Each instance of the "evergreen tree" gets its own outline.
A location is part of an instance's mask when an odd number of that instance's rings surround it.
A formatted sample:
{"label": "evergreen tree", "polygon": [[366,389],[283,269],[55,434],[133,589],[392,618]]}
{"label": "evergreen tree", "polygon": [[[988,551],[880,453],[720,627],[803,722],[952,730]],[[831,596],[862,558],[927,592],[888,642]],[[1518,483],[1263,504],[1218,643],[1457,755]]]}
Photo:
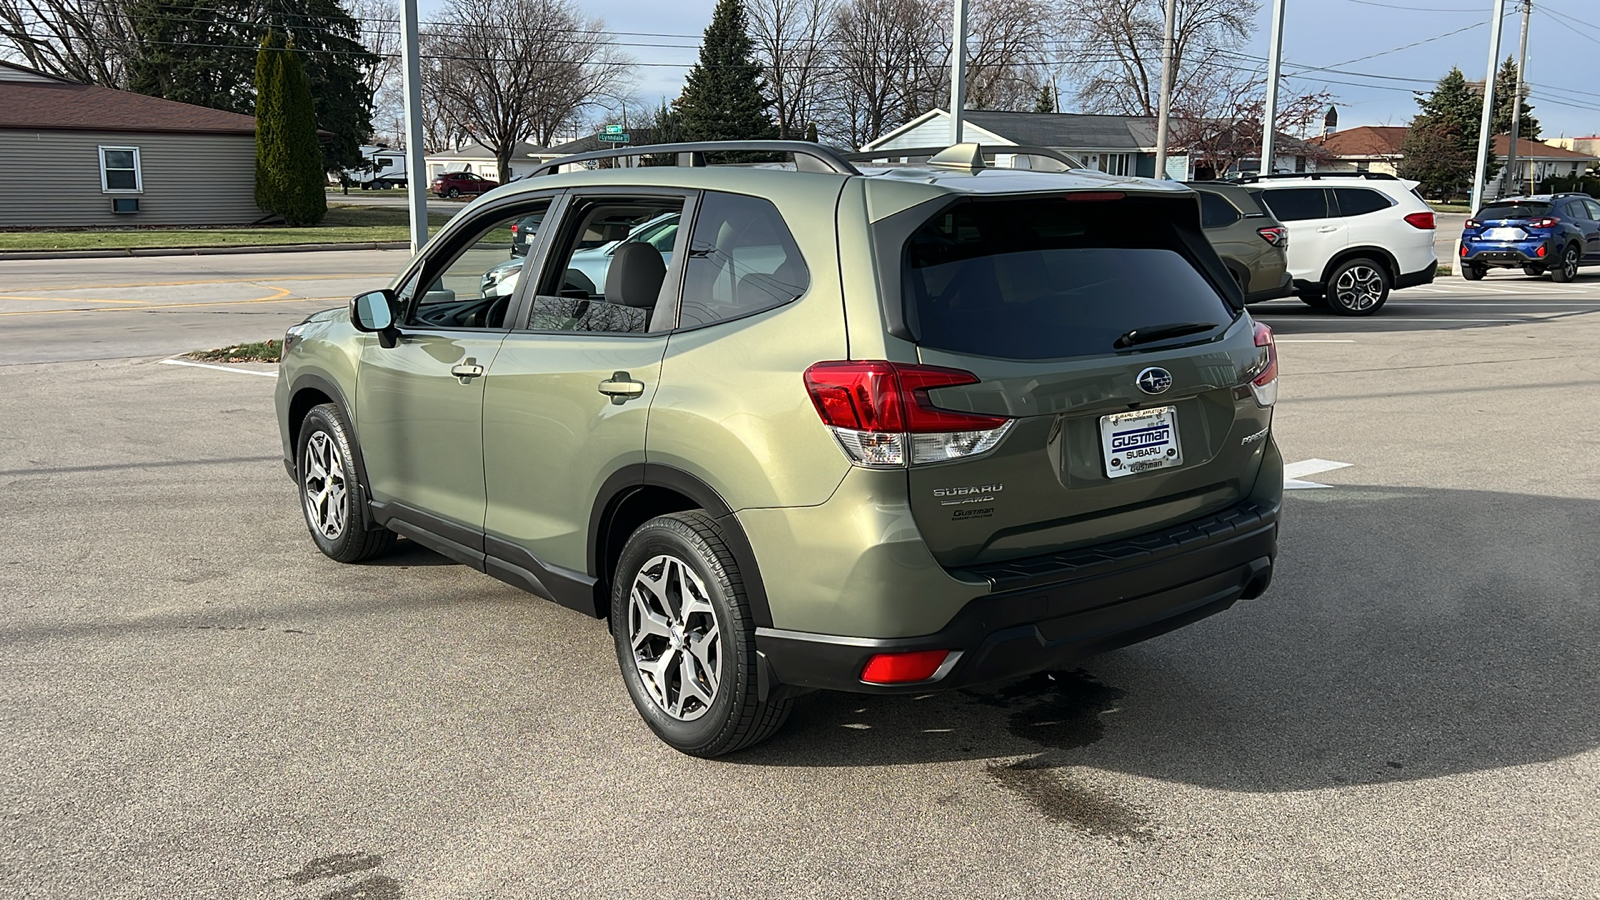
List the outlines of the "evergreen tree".
{"label": "evergreen tree", "polygon": [[[1434,91],[1418,97],[1420,112],[1412,121],[1402,148],[1402,159],[1397,167],[1401,176],[1422,181],[1425,192],[1445,196],[1461,193],[1470,184],[1474,172],[1482,99],[1471,90],[1458,67],[1453,69],[1438,82]],[[1487,162],[1488,177],[1492,177],[1496,167],[1491,153]]]}
{"label": "evergreen tree", "polygon": [[[1514,59],[1508,56],[1494,78],[1494,104],[1491,116],[1491,134],[1510,134],[1513,102],[1518,75],[1517,65]],[[1524,83],[1524,96],[1519,115],[1519,139],[1532,141],[1538,139],[1540,128],[1538,120],[1531,115],[1532,104],[1527,101],[1527,85]]]}
{"label": "evergreen tree", "polygon": [[1041,87],[1033,112],[1038,113],[1052,113],[1056,112],[1053,90],[1051,85],[1045,85]]}
{"label": "evergreen tree", "polygon": [[257,203],[265,210],[282,216],[289,225],[299,227],[317,225],[326,214],[322,158],[309,82],[296,49],[270,30],[257,55]]}
{"label": "evergreen tree", "polygon": [[254,49],[269,30],[277,30],[295,48],[309,80],[318,123],[333,136],[322,149],[326,171],[361,165],[359,147],[371,134],[371,93],[364,87],[363,70],[378,61],[359,41],[359,23],[335,0],[134,0],[128,15],[138,42],[128,60],[129,88],[141,93],[251,115],[256,104],[252,88],[256,57]]}
{"label": "evergreen tree", "polygon": [[676,110],[686,141],[770,139],[775,133],[775,126],[768,112],[769,102],[763,95],[762,67],[753,60],[753,45],[747,33],[745,9],[741,0],[718,0],[711,22],[705,31],[698,62],[690,72]]}
{"label": "evergreen tree", "polygon": [[807,123],[805,130],[805,140],[812,143],[819,143],[818,129],[815,122]]}

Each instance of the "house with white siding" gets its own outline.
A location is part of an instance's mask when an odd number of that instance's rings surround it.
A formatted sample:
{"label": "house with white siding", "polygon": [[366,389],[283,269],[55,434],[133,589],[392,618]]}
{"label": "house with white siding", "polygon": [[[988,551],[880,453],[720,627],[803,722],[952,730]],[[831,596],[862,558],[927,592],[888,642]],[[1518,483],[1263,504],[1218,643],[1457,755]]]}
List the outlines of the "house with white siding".
{"label": "house with white siding", "polygon": [[0,226],[185,225],[246,225],[264,217],[255,202],[255,121],[252,117],[68,80],[9,63],[0,63]]}

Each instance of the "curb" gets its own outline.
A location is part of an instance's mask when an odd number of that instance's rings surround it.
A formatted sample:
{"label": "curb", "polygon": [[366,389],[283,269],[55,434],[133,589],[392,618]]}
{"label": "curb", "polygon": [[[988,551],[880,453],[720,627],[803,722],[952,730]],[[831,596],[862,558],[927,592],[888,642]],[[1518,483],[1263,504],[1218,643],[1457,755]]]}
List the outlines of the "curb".
{"label": "curb", "polygon": [[0,250],[0,261],[10,260],[74,259],[249,254],[285,252],[317,252],[371,250],[410,250],[409,241],[347,243],[259,245],[247,245],[216,247],[133,248],[98,250]]}

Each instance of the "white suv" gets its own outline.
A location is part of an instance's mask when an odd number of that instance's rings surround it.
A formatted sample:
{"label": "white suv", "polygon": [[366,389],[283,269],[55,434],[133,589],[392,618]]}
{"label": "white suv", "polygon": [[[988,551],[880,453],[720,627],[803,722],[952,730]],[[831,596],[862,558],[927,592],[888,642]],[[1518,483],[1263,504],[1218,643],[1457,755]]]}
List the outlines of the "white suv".
{"label": "white suv", "polygon": [[1434,246],[1435,217],[1431,209],[1413,190],[1415,183],[1376,173],[1322,173],[1245,178],[1243,182],[1289,230],[1288,265],[1298,297],[1309,305],[1352,316],[1372,315],[1385,304],[1390,290],[1432,283],[1438,264]]}

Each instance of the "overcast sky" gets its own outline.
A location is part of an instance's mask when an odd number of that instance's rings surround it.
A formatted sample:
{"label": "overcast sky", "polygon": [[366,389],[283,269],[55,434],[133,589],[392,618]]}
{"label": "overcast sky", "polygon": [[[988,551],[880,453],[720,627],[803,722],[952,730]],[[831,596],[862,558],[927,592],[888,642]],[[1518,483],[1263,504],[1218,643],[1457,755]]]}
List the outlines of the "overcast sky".
{"label": "overcast sky", "polygon": [[[1405,124],[1417,109],[1411,91],[1428,88],[1452,66],[1460,66],[1470,80],[1482,79],[1487,61],[1492,0],[1288,0],[1284,44],[1285,72],[1294,73],[1302,67],[1324,67],[1362,75],[1310,72],[1290,83],[1311,90],[1324,85],[1340,105],[1340,128],[1366,124]],[[1600,134],[1600,19],[1596,0],[1537,0],[1531,22],[1527,70],[1533,93],[1531,100],[1545,137]],[[638,93],[649,104],[676,95],[697,51],[698,37],[708,22],[716,0],[584,0],[578,5],[587,14],[602,17],[611,31],[640,33],[617,38],[640,65]],[[1270,28],[1271,1],[1266,1],[1259,17],[1257,34],[1241,52],[1265,59]],[[1509,0],[1500,58],[1516,52],[1520,19],[1517,0]],[[1069,112],[1068,95],[1063,84],[1063,108]]]}

